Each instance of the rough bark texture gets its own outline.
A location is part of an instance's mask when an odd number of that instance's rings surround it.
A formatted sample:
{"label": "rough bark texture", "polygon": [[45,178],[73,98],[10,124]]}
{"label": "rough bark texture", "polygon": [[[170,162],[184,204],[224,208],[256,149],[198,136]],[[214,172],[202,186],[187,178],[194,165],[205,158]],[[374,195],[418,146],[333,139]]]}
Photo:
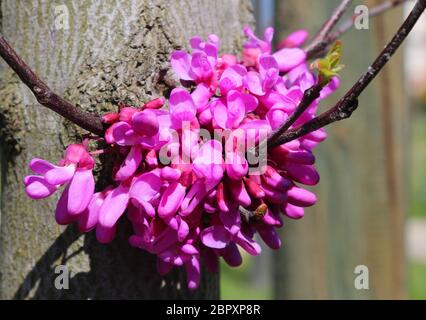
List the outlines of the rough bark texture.
{"label": "rough bark texture", "polygon": [[[55,28],[55,7],[65,4],[57,1],[29,1],[1,0],[1,32],[21,56],[52,89],[80,107],[98,113],[115,108],[117,102],[121,101],[138,105],[150,98],[165,94],[175,81],[169,70],[168,56],[172,50],[186,46],[190,36],[198,34],[204,36],[214,32],[220,36],[222,50],[232,52],[242,44],[242,26],[252,22],[251,4],[246,0],[196,1],[136,1],[64,1],[69,13],[69,29]],[[27,163],[33,156],[52,160],[59,159],[65,146],[81,134],[75,127],[47,109],[37,104],[31,94],[4,63],[0,63],[1,76],[0,81],[1,193],[0,277],[0,298],[131,298],[218,298],[218,275],[203,274],[201,288],[191,294],[187,291],[183,272],[178,271],[163,279],[155,272],[155,258],[127,245],[128,226],[125,222],[120,226],[119,237],[110,245],[99,245],[92,234],[79,235],[73,227],[64,228],[56,225],[53,216],[57,196],[44,201],[32,201],[25,196],[21,178],[28,172]],[[59,264],[66,264],[72,273],[69,290],[58,290],[54,288],[55,268]]]}
{"label": "rough bark texture", "polygon": [[[289,221],[283,231],[284,247],[276,253],[275,268],[275,295],[279,298],[306,299],[374,299],[405,298],[406,294],[404,244],[403,230],[407,201],[407,158],[409,145],[408,122],[409,107],[405,98],[401,49],[359,98],[359,106],[350,119],[328,127],[329,138],[316,150],[317,165],[322,180],[314,190],[319,198],[317,204],[305,211],[305,217],[299,221]],[[396,9],[371,20],[368,30],[353,30],[343,38],[343,52],[342,63],[346,65],[341,74],[341,87],[329,102],[322,103],[322,109],[333,105],[365,70],[402,23],[402,10]],[[285,31],[305,27],[312,31],[316,31],[340,1],[316,1],[287,0],[278,2],[279,8],[278,21]],[[357,264],[369,267],[369,290],[358,290],[354,285],[355,276],[354,271]],[[382,2],[378,0],[364,3],[370,7]],[[364,4],[361,0],[353,4]]]}

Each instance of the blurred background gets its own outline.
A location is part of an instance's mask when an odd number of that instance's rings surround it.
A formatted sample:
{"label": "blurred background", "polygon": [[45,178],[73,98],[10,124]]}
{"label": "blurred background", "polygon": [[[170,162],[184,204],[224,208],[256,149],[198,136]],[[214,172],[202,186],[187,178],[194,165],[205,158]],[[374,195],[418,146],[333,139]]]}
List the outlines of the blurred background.
{"label": "blurred background", "polygon": [[[426,18],[424,14],[396,55],[361,97],[358,109],[351,118],[328,128],[329,138],[316,150],[317,166],[321,176],[321,183],[312,189],[318,196],[318,205],[305,211],[305,217],[298,221],[286,221],[281,233],[283,248],[276,252],[266,248],[260,258],[245,256],[243,265],[237,268],[222,267],[221,298],[229,299],[426,299]],[[404,5],[389,11],[379,17],[370,19],[368,30],[352,30],[342,38],[344,47],[343,62],[346,66],[341,75],[341,89],[329,99],[329,106],[347,90],[366,69],[397,29],[414,2],[409,0]],[[256,30],[260,35],[267,26],[275,26],[277,42],[295,29],[306,28],[312,36],[340,1],[336,0],[254,0],[253,5],[257,19]],[[354,283],[358,275],[355,271],[358,265],[368,271],[368,289],[357,289]],[[355,1],[354,5],[366,5],[370,8],[386,0]],[[346,16],[355,13],[352,7]]]}

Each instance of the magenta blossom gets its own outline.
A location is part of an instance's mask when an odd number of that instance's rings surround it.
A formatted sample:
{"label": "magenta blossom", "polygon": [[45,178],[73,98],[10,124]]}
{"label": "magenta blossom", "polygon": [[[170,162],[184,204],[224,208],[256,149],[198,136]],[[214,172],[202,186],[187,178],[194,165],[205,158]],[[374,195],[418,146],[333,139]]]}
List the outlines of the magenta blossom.
{"label": "magenta blossom", "polygon": [[218,58],[218,53],[219,41],[217,35],[210,35],[208,41],[204,42],[200,37],[194,37],[189,41],[193,50],[192,56],[184,51],[175,51],[171,57],[171,64],[174,70],[180,79],[187,81],[193,81],[196,83],[205,83],[214,90],[215,86],[216,74],[215,69]]}
{"label": "magenta blossom", "polygon": [[74,144],[67,147],[65,153],[65,157],[61,160],[59,165],[55,165],[45,160],[39,159],[35,159],[31,160],[29,167],[36,175],[26,176],[24,180],[26,193],[33,199],[40,199],[45,198],[53,194],[61,185],[66,185],[59,200],[56,211],[56,219],[59,224],[67,224],[79,217],[87,208],[91,202],[94,191],[95,184],[92,172],[94,165],[94,160],[87,151],[85,146],[81,144]]}
{"label": "magenta blossom", "polygon": [[[243,48],[241,60],[234,54],[219,55],[219,38],[211,34],[205,42],[200,36],[190,39],[191,52],[175,51],[171,57],[171,66],[184,87],[172,89],[168,100],[157,98],[139,107],[120,104],[119,111],[103,115],[103,122],[108,126],[103,137],[105,149],[88,152],[87,143],[70,145],[58,166],[44,160],[32,159],[29,168],[37,174],[24,178],[26,193],[33,199],[41,199],[49,196],[63,185],[64,189],[57,205],[56,219],[59,224],[76,223],[83,233],[95,229],[98,242],[108,243],[114,240],[119,222],[126,219],[134,229],[128,244],[157,256],[157,271],[164,276],[176,266],[186,270],[188,288],[197,289],[201,275],[201,262],[205,261],[208,271],[217,272],[219,257],[233,267],[242,264],[241,249],[251,255],[259,255],[261,251],[260,240],[274,250],[282,245],[277,229],[282,227],[284,218],[298,219],[303,217],[305,208],[313,205],[317,200],[315,194],[303,187],[319,183],[319,175],[314,166],[314,148],[327,137],[325,130],[321,129],[269,150],[257,157],[252,151],[293,114],[307,90],[319,81],[306,64],[306,53],[299,47],[308,35],[302,29],[290,35],[281,43],[278,51],[272,52],[273,29],[268,27],[261,40],[248,28],[244,28],[248,39]],[[108,158],[112,168],[108,187],[95,192],[93,175],[94,161],[91,155],[102,153]],[[335,91],[339,84],[338,78],[334,77],[291,127],[296,127],[312,119],[317,115],[320,101]]]}
{"label": "magenta blossom", "polygon": [[[307,54],[301,49],[297,48],[306,38],[306,32],[300,31],[296,34],[290,35],[287,41],[293,45],[284,45],[283,48],[272,54],[273,55],[280,71],[288,71],[304,62]],[[274,32],[273,28],[267,28],[265,31],[263,40],[257,38],[249,27],[245,27],[244,31],[250,40],[245,43],[243,51],[243,60],[245,65],[250,66],[258,66],[260,57],[264,54],[271,54],[271,44]]]}

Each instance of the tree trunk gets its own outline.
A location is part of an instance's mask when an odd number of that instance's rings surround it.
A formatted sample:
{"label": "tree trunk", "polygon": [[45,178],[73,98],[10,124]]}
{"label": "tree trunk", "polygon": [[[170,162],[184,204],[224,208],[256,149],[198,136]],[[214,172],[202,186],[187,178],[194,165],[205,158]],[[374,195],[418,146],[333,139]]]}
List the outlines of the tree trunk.
{"label": "tree trunk", "polygon": [[[405,98],[401,49],[359,99],[359,106],[350,119],[335,124],[327,128],[330,137],[316,150],[317,165],[322,181],[314,189],[319,199],[315,206],[305,211],[305,217],[299,221],[288,221],[282,233],[284,247],[276,254],[275,267],[275,294],[277,298],[314,299],[385,299],[406,297],[404,243],[403,231],[407,200],[407,194],[408,116],[409,109]],[[325,102],[320,110],[332,105],[351,86],[374,59],[402,22],[402,9],[395,9],[379,17],[370,19],[369,30],[353,30],[343,38],[343,63],[345,67],[341,73],[341,89],[333,95],[333,101]],[[340,1],[314,1],[287,0],[278,2],[278,24],[288,32],[297,28],[308,28],[310,32],[315,32]],[[357,289],[354,284],[356,276],[354,272],[357,265],[365,265],[369,270],[369,290]],[[382,1],[365,1],[369,8]],[[365,2],[355,1],[357,5]]]}
{"label": "tree trunk", "polygon": [[[65,1],[65,5],[49,1],[1,0],[1,32],[21,56],[52,89],[83,109],[98,113],[115,109],[119,101],[139,105],[151,98],[167,94],[170,84],[176,81],[169,69],[169,55],[175,48],[186,47],[190,36],[216,33],[221,37],[221,50],[233,52],[242,44],[242,26],[253,22],[250,4],[248,0],[194,1],[139,0],[125,1]],[[55,223],[54,211],[57,198],[33,202],[25,194],[21,178],[30,171],[26,166],[32,157],[41,157],[53,161],[60,158],[66,145],[76,140],[82,134],[74,126],[47,109],[37,104],[30,92],[2,61],[0,83],[1,185],[0,298],[67,298],[128,298],[132,299],[169,298],[218,298],[218,276],[203,272],[200,288],[194,292],[188,292],[184,274],[180,269],[163,279],[156,273],[154,257],[128,245],[129,226],[125,223],[120,224],[117,238],[111,245],[102,245],[96,242],[93,232],[82,236],[72,227],[63,228]],[[57,290],[54,285],[55,267],[59,264],[65,264],[71,273],[68,290]]]}

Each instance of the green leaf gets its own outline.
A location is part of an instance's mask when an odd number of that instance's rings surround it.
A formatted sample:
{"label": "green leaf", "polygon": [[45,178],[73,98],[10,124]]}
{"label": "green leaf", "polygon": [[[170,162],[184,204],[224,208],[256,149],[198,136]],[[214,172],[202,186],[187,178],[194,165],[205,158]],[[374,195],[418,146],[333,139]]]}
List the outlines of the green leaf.
{"label": "green leaf", "polygon": [[339,64],[341,59],[342,51],[342,44],[340,41],[336,41],[331,48],[325,57],[321,59],[318,59],[311,64],[311,69],[317,69],[319,74],[319,83],[325,86],[329,82],[333,76],[338,76],[338,73],[343,69],[343,65]]}

